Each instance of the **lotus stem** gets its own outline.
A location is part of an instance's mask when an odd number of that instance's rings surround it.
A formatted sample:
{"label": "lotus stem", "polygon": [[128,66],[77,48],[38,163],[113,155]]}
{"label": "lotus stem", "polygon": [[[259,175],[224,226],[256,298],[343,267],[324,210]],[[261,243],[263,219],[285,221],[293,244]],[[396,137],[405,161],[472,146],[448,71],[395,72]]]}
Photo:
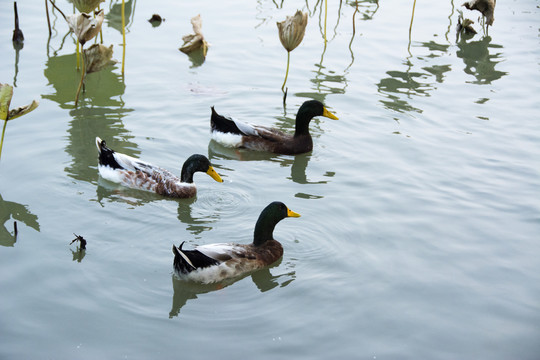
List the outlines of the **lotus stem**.
{"label": "lotus stem", "polygon": [[0,143],[0,157],[1,159],[1,155],[3,146],[4,137],[7,124],[8,120],[6,119],[5,119],[3,128]]}
{"label": "lotus stem", "polygon": [[77,38],[76,49],[76,69],[79,70],[80,66],[80,62],[79,45],[79,41]]}
{"label": "lotus stem", "polygon": [[47,20],[49,34],[49,38],[51,37],[52,33],[50,22],[50,19],[48,9],[48,0],[45,0],[45,5]]}
{"label": "lotus stem", "polygon": [[416,0],[414,0],[413,5],[413,7],[412,12],[410,25],[409,30],[409,39],[408,50],[410,53],[411,36],[412,27],[413,23],[415,8]]}
{"label": "lotus stem", "polygon": [[122,26],[123,46],[122,65],[121,71],[122,75],[124,74],[126,45],[125,32],[125,2],[126,1],[122,0],[121,12]]}
{"label": "lotus stem", "polygon": [[81,44],[81,52],[82,54],[81,59],[82,65],[82,69],[81,74],[82,72],[81,78],[77,91],[75,101],[75,107],[77,107],[78,103],[79,94],[83,84],[86,71],[85,67],[84,54],[83,50],[83,46]]}
{"label": "lotus stem", "polygon": [[[102,30],[101,28],[99,33],[100,35],[100,43],[103,44],[103,39]],[[99,13],[100,9],[101,11],[99,3],[97,9]],[[95,11],[94,13],[94,18],[96,18]]]}
{"label": "lotus stem", "polygon": [[286,73],[283,85],[282,86],[281,90],[284,91],[284,89],[288,76],[289,69],[290,57],[290,53],[288,50],[287,55],[287,64]]}

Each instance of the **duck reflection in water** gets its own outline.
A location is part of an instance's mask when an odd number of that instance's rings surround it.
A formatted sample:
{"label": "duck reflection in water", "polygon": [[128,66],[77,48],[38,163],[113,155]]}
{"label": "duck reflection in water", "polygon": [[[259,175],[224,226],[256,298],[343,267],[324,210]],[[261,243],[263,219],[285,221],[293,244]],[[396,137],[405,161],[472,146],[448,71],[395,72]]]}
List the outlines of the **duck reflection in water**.
{"label": "duck reflection in water", "polygon": [[183,223],[187,225],[186,229],[198,238],[199,235],[205,231],[209,231],[213,227],[209,225],[213,223],[220,217],[215,212],[209,215],[205,215],[201,212],[197,213],[198,209],[194,208],[195,198],[191,199],[183,199],[179,201],[178,210],[178,219]]}
{"label": "duck reflection in water", "polygon": [[[215,159],[219,159],[247,161],[256,161],[265,160],[278,163],[283,167],[291,167],[291,175],[287,178],[298,184],[325,184],[329,182],[329,180],[318,180],[314,181],[307,178],[306,172],[309,162],[311,159],[311,153],[298,154],[292,157],[279,155],[267,152],[258,152],[242,149],[233,149],[222,145],[214,141],[210,141],[208,148],[209,159],[212,161]],[[327,171],[322,175],[328,178],[335,176],[335,172]]]}
{"label": "duck reflection in water", "polygon": [[[181,310],[189,300],[197,299],[201,295],[223,289],[246,277],[251,276],[252,281],[260,292],[265,292],[273,289],[277,287],[285,287],[295,280],[296,275],[294,270],[278,275],[272,275],[270,269],[277,267],[282,263],[282,258],[269,267],[235,278],[228,279],[218,283],[208,284],[203,284],[191,281],[180,280],[173,273],[172,278],[173,292],[172,307],[169,313],[169,319],[178,316]],[[294,265],[289,264],[288,267],[294,267]]]}

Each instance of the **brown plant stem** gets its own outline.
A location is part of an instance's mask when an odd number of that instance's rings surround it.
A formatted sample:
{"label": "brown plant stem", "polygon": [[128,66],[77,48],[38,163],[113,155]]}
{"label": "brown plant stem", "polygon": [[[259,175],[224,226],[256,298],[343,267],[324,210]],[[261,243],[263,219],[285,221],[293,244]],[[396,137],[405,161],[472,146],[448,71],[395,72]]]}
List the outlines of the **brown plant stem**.
{"label": "brown plant stem", "polygon": [[47,20],[49,35],[50,38],[52,36],[52,32],[51,27],[49,14],[48,7],[48,0],[45,0],[45,5]]}
{"label": "brown plant stem", "polygon": [[55,9],[59,11],[60,13],[66,20],[67,21],[66,17],[62,11],[58,8],[52,0],[49,0]]}
{"label": "brown plant stem", "polygon": [[78,103],[79,94],[83,84],[86,72],[85,66],[84,55],[83,45],[81,43],[81,61],[82,65],[81,74],[82,72],[81,78],[77,91],[75,101],[75,107],[77,107]]}

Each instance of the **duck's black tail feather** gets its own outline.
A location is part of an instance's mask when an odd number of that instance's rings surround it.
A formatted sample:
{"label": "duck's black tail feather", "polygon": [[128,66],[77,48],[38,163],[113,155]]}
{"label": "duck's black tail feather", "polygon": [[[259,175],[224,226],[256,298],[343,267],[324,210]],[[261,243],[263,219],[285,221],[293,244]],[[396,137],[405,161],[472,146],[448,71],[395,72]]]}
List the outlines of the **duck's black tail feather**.
{"label": "duck's black tail feather", "polygon": [[96,145],[98,149],[99,155],[99,164],[105,166],[109,166],[114,169],[123,169],[123,167],[119,165],[115,158],[114,154],[114,150],[111,149],[106,146],[106,142],[98,137],[96,137]]}
{"label": "duck's black tail feather", "polygon": [[239,135],[243,135],[243,133],[237,126],[234,121],[223,116],[218,114],[215,110],[213,106],[211,108],[212,112],[211,117],[211,131],[218,131],[224,133],[231,133]]}
{"label": "duck's black tail feather", "polygon": [[182,250],[183,242],[177,248],[174,244],[172,250],[174,254],[174,266],[175,270],[181,273],[186,274],[198,269],[207,267],[215,265],[220,265],[218,261],[207,256],[196,250]]}

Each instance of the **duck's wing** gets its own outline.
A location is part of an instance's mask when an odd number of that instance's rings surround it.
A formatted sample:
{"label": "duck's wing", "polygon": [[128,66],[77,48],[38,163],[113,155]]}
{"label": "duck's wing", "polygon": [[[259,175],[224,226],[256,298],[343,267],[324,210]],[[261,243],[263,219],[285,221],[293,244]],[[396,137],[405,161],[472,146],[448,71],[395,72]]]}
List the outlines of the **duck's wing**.
{"label": "duck's wing", "polygon": [[[217,114],[212,106],[212,112],[211,125],[214,139],[221,143],[237,145],[241,145],[241,141],[237,139],[231,139],[226,135],[236,135],[240,137],[248,137],[252,141],[258,141],[255,139],[265,140],[267,141],[281,143],[292,138],[292,135],[283,132],[277,129],[259,125],[255,125],[243,122],[231,117],[227,117]],[[215,133],[227,134],[220,136]]]}
{"label": "duck's wing", "polygon": [[242,122],[236,119],[230,117],[226,117],[219,114],[215,111],[214,107],[212,107],[211,124],[211,130],[227,134],[228,133],[239,135],[254,136],[259,136],[258,132],[255,126]]}
{"label": "duck's wing", "polygon": [[224,262],[233,259],[241,258],[245,258],[245,252],[246,248],[242,245],[229,243],[216,243],[212,244],[197,246],[195,249],[206,256],[215,260],[219,262]]}
{"label": "duck's wing", "polygon": [[163,169],[158,168],[147,162],[137,159],[125,154],[117,152],[107,147],[105,142],[98,137],[96,137],[96,144],[99,154],[99,164],[103,166],[108,166],[114,169],[121,169],[135,172],[140,171],[151,176],[154,171],[163,172]]}

